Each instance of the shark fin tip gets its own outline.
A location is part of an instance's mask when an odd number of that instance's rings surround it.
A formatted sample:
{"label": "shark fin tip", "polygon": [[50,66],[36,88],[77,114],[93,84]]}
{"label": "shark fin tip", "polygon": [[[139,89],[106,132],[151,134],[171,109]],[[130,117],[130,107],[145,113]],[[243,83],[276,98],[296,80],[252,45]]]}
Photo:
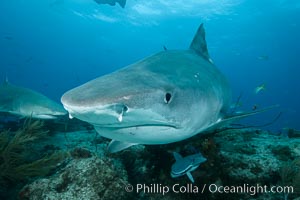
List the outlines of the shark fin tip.
{"label": "shark fin tip", "polygon": [[121,7],[124,8],[125,8],[126,2],[126,0],[119,0],[118,2]]}
{"label": "shark fin tip", "polygon": [[173,152],[173,155],[176,161],[183,159],[182,158],[182,157],[179,153],[175,152]]}
{"label": "shark fin tip", "polygon": [[123,150],[130,147],[130,146],[137,145],[134,143],[123,142],[119,141],[113,140],[109,143],[108,147],[108,151],[111,153],[115,153]]}
{"label": "shark fin tip", "polygon": [[194,179],[191,173],[189,172],[186,173],[188,177],[191,181],[193,183],[194,183]]}
{"label": "shark fin tip", "polygon": [[209,55],[206,41],[205,36],[205,31],[203,23],[202,22],[198,29],[194,37],[190,46],[190,49],[194,50],[197,54],[201,56],[210,62],[212,62]]}

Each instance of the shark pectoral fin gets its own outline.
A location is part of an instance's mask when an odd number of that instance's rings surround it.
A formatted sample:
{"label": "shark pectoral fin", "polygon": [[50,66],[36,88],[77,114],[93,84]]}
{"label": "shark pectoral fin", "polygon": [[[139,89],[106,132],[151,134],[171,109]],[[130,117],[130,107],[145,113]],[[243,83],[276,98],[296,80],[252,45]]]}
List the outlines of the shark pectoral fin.
{"label": "shark pectoral fin", "polygon": [[191,173],[189,172],[186,173],[188,177],[191,181],[193,183],[194,183],[194,179]]}
{"label": "shark pectoral fin", "polygon": [[173,155],[176,161],[178,161],[182,159],[182,157],[179,153],[175,152],[173,152]]}
{"label": "shark pectoral fin", "polygon": [[33,118],[42,119],[46,119],[44,120],[51,119],[56,119],[57,117],[53,115],[41,114],[37,115],[32,115]]}
{"label": "shark pectoral fin", "polygon": [[108,146],[108,151],[111,153],[115,153],[123,150],[130,147],[131,146],[136,145],[136,143],[130,143],[124,142],[113,140],[112,140]]}

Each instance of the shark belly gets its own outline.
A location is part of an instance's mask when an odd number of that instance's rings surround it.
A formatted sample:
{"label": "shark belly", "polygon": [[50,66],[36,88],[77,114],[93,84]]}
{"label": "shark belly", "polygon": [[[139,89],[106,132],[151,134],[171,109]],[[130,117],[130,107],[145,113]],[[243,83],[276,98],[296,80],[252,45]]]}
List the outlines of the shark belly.
{"label": "shark belly", "polygon": [[190,133],[181,129],[177,129],[173,127],[163,126],[145,126],[141,127],[135,126],[137,127],[119,128],[109,128],[98,126],[94,126],[95,129],[101,136],[115,140],[120,141],[138,144],[165,144],[180,141],[190,137]]}

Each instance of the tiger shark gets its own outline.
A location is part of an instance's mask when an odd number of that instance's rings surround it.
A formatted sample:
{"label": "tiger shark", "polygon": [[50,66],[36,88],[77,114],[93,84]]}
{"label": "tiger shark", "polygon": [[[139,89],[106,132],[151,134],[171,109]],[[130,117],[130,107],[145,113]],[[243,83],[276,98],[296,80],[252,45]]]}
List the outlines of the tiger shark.
{"label": "tiger shark", "polygon": [[0,112],[8,113],[16,115],[23,117],[30,117],[40,119],[54,119],[62,115],[66,115],[67,111],[59,104],[51,100],[47,97],[39,93],[27,88],[16,86],[10,83],[6,80],[0,87]]}
{"label": "tiger shark", "polygon": [[165,144],[180,141],[191,137],[195,135],[248,115],[230,116],[226,114],[231,102],[231,90],[225,77],[212,62],[208,52],[203,24],[201,24],[187,50],[167,50],[157,53],[119,70],[90,81],[65,93],[61,99],[63,106],[69,113],[70,118],[74,117],[92,124],[100,135],[113,140],[108,147],[109,152],[116,152],[136,144]]}

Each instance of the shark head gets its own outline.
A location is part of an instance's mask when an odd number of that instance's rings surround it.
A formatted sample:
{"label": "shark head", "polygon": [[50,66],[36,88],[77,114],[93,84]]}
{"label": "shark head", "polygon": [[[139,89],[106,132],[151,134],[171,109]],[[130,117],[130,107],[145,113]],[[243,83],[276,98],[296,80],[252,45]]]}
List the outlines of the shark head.
{"label": "shark head", "polygon": [[50,99],[42,94],[27,88],[16,86],[12,84],[7,81],[0,85],[0,112],[10,113],[24,117],[29,117],[41,119],[54,119],[60,116],[68,114],[67,112],[61,105]]}
{"label": "shark head", "polygon": [[22,115],[23,116],[35,118],[40,119],[55,119],[62,116],[67,114],[66,110],[59,104],[51,100],[47,97],[41,94],[36,93],[36,95],[28,98],[28,100],[24,101],[24,98],[22,101],[24,102],[20,102],[20,106],[12,112],[10,113]]}
{"label": "shark head", "polygon": [[174,142],[182,140],[192,136],[206,129],[216,123],[222,116],[222,112],[228,107],[230,99],[230,90],[224,77],[212,63],[207,52],[203,25],[201,25],[197,32],[189,49],[187,50],[167,50],[148,57],[113,73],[97,78],[67,92],[63,95],[61,100],[65,108],[71,116],[90,123],[93,125],[100,135],[118,141],[142,144],[162,144]]}

